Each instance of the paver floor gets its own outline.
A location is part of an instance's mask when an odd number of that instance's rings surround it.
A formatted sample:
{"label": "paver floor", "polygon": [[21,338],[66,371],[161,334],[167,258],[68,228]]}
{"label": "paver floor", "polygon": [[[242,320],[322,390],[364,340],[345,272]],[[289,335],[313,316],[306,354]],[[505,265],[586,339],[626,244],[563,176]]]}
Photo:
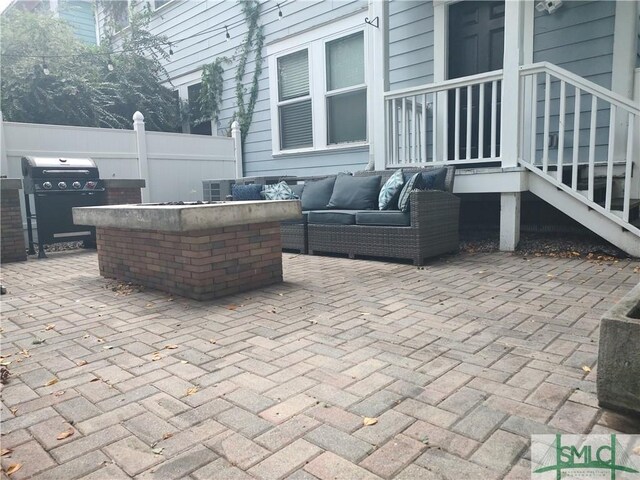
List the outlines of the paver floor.
{"label": "paver floor", "polygon": [[[509,254],[462,254],[439,259],[422,268],[402,264],[285,254],[285,284],[202,304],[154,291],[130,291],[98,276],[96,253],[81,250],[52,254],[48,260],[4,265],[1,278],[10,292],[2,297],[2,356],[12,375],[2,390],[2,448],[13,451],[1,457],[3,469],[22,464],[10,479],[117,479],[121,478],[198,479],[472,479],[529,478],[530,434],[548,432],[640,432],[638,422],[597,408],[595,391],[599,317],[639,281],[638,262],[624,261],[608,264],[580,259],[526,258]],[[378,419],[375,425],[363,426],[364,416]]]}

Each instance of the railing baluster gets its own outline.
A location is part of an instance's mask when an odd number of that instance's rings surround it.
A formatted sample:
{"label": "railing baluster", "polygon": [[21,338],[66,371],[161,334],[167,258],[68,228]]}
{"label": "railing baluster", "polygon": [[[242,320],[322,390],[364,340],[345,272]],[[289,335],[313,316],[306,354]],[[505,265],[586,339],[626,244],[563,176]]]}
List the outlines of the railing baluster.
{"label": "railing baluster", "polygon": [[574,115],[573,138],[572,175],[572,189],[577,192],[578,182],[578,165],[580,146],[579,144],[580,140],[580,126],[581,104],[581,90],[577,87],[575,87]]}
{"label": "railing baluster", "polygon": [[543,168],[543,172],[547,173],[548,169],[549,135],[550,109],[550,76],[547,72],[545,75],[545,92],[544,109],[543,140],[543,156],[542,160]]}
{"label": "railing baluster", "polygon": [[607,167],[605,201],[605,209],[609,212],[611,209],[613,182],[613,166],[615,150],[615,132],[616,110],[616,106],[610,103],[609,137],[608,140]]}
{"label": "railing baluster", "polygon": [[397,100],[393,98],[391,107],[392,107],[391,113],[392,119],[392,163],[397,164],[399,160],[398,149],[399,148],[398,141],[398,134],[397,127],[398,129],[397,108]]}
{"label": "railing baluster", "polygon": [[420,160],[423,162],[427,162],[427,94],[422,94],[422,111],[421,132],[420,136],[421,142],[421,156]]}
{"label": "railing baluster", "polygon": [[564,81],[560,81],[560,95],[559,99],[560,103],[559,111],[558,130],[558,136],[557,169],[557,180],[562,183],[563,173],[564,140],[565,126],[566,102],[566,85]]}
{"label": "railing baluster", "polygon": [[496,116],[497,114],[497,82],[495,79],[492,83],[491,113],[491,146],[490,144],[491,159],[495,159],[496,157],[497,126]]}
{"label": "railing baluster", "polygon": [[455,88],[455,123],[454,146],[454,160],[459,160],[460,138],[460,88]]}
{"label": "railing baluster", "polygon": [[594,199],[595,156],[595,144],[597,109],[597,97],[592,94],[591,115],[589,136],[588,177],[588,199],[592,202]]}
{"label": "railing baluster", "polygon": [[417,122],[416,124],[417,119],[416,110],[417,106],[416,97],[415,94],[412,98],[412,112],[411,136],[410,134],[412,156],[411,161],[413,163],[417,163],[416,151],[418,138],[417,134]]}
{"label": "railing baluster", "polygon": [[478,132],[478,159],[484,158],[484,112],[485,90],[485,83],[481,83],[479,86],[479,109]]}
{"label": "railing baluster", "polygon": [[471,160],[471,152],[472,114],[472,86],[468,85],[467,88],[467,107],[466,130],[466,160]]}
{"label": "railing baluster", "polygon": [[534,73],[531,77],[532,77],[532,88],[531,111],[531,144],[530,146],[531,150],[530,154],[531,156],[530,161],[531,165],[535,165],[536,162],[537,144],[537,91],[538,87],[537,82],[538,74]]}
{"label": "railing baluster", "polygon": [[406,101],[406,97],[403,97],[402,102],[402,119],[401,123],[402,145],[402,155],[401,162],[406,164],[408,160],[407,147],[407,122]]}
{"label": "railing baluster", "polygon": [[437,94],[433,92],[432,97],[432,109],[431,113],[432,123],[432,161],[435,162],[437,161],[437,116],[438,112],[437,103]]}
{"label": "railing baluster", "polygon": [[627,138],[625,172],[624,192],[623,197],[623,220],[629,223],[630,209],[631,187],[632,168],[634,151],[635,120],[636,116],[630,112],[628,115],[628,125]]}
{"label": "railing baluster", "polygon": [[442,93],[442,99],[441,106],[442,112],[441,114],[443,119],[442,126],[442,151],[441,153],[442,157],[442,161],[446,162],[448,159],[448,109],[448,99],[449,91],[445,89]]}

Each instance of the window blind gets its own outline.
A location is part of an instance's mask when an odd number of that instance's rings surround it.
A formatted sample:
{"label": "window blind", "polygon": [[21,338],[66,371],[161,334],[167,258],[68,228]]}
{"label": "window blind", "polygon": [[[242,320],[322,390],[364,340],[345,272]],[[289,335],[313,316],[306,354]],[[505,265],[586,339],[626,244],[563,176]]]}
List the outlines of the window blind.
{"label": "window blind", "polygon": [[278,59],[278,72],[279,100],[284,101],[307,95],[309,94],[309,77],[308,54],[308,50],[303,50],[292,54],[284,56]]}

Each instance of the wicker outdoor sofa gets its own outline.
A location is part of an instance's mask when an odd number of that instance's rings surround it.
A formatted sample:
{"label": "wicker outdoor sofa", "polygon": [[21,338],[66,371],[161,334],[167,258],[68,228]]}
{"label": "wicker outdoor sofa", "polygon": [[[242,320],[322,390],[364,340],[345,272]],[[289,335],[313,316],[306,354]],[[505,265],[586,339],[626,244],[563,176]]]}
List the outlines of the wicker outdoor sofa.
{"label": "wicker outdoor sofa", "polygon": [[[424,265],[425,259],[458,250],[459,244],[459,217],[460,199],[452,194],[454,181],[455,167],[446,167],[445,190],[413,190],[410,194],[410,213],[404,214],[398,211],[356,210],[352,211],[323,209],[322,211],[305,211],[303,198],[303,215],[303,221],[284,222],[280,225],[283,249],[312,254],[327,253],[347,254],[351,259],[360,256],[405,259],[411,260],[415,265]],[[334,211],[338,215],[361,215],[382,214],[382,218],[396,219],[389,223],[404,219],[405,225],[375,225],[322,223],[320,212],[332,216]],[[393,170],[356,172],[352,176],[381,176],[380,185],[384,184],[394,172]],[[286,177],[286,183],[302,188],[303,184],[326,177]],[[405,176],[421,171],[426,172],[434,168],[419,169],[404,169]]]}

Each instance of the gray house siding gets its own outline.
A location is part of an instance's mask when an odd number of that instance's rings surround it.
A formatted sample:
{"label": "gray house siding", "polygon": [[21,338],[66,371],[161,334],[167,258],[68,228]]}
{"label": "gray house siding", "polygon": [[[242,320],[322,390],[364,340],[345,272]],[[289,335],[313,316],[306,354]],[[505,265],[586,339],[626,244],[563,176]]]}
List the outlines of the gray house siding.
{"label": "gray house siding", "polygon": [[407,88],[427,84],[433,82],[433,59],[434,29],[433,2],[393,0],[389,2],[389,90]]}
{"label": "gray house siding", "polygon": [[[544,12],[536,12],[534,27],[534,62],[547,61],[583,77],[607,89],[611,89],[614,26],[615,22],[615,2],[600,0],[596,1],[566,1],[561,8],[551,15]],[[600,101],[598,105],[596,140],[596,161],[606,159],[609,128],[609,106]],[[580,161],[585,162],[588,157],[588,148],[591,96],[582,94],[581,98],[582,112],[580,119]],[[573,143],[574,99],[574,91],[572,87],[567,87],[565,129],[565,146],[570,149]],[[538,82],[538,109],[537,136],[538,158],[542,156],[543,140],[542,136],[543,120],[542,116],[544,94],[543,86],[544,76],[540,75]],[[555,134],[559,129],[559,82],[552,82],[550,133]],[[557,158],[557,151],[552,149],[549,153],[551,162]]]}
{"label": "gray house siding", "polygon": [[68,22],[72,28],[76,37],[89,44],[97,44],[95,22],[94,7],[92,2],[77,0],[75,1],[71,0],[61,2],[58,13],[60,18]]}
{"label": "gray house siding", "polygon": [[[272,157],[270,101],[268,60],[266,54],[267,45],[360,11],[365,19],[367,4],[365,0],[333,2],[292,2],[280,5],[284,15],[279,21],[275,1],[263,2],[260,22],[264,25],[265,45],[263,68],[259,81],[259,91],[251,125],[244,146],[244,173],[248,176],[296,174],[321,174],[364,169],[368,161],[368,148],[344,150],[340,152],[328,152]],[[167,5],[156,14],[151,25],[153,32],[166,35],[170,39],[180,39],[208,29],[216,29],[228,24],[231,39],[227,41],[223,30],[183,40],[173,46],[174,54],[166,66],[171,79],[179,81],[179,77],[201,70],[202,66],[224,55],[232,61],[225,65],[223,99],[218,127],[219,134],[228,134],[229,125],[235,110],[235,77],[238,49],[246,33],[246,27],[240,5],[232,1],[211,2],[207,1],[177,1]],[[249,90],[255,66],[255,59],[251,55],[246,67],[245,84]]]}

